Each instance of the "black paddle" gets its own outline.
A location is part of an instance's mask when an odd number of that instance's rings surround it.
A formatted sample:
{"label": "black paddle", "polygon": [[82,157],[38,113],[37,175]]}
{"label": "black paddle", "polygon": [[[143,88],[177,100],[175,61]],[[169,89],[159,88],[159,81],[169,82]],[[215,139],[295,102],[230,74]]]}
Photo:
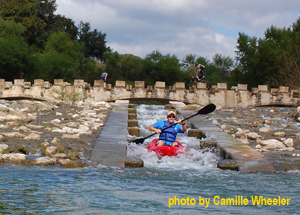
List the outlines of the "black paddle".
{"label": "black paddle", "polygon": [[[185,121],[199,114],[208,114],[212,112],[216,109],[216,106],[214,104],[210,104],[206,106],[201,109],[195,114],[182,120],[183,121]],[[157,133],[154,133],[144,138],[137,139],[130,142],[132,142],[138,144],[142,144],[145,140],[146,139],[156,134]],[[177,124],[178,123],[173,123],[173,124],[163,129],[160,130],[163,131]]]}

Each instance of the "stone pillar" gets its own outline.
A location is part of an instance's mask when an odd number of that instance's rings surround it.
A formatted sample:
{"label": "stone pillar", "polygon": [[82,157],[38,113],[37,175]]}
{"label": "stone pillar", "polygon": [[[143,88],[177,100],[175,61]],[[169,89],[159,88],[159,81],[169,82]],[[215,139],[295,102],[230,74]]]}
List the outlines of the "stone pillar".
{"label": "stone pillar", "polygon": [[94,80],[94,87],[100,87],[101,80]]}
{"label": "stone pillar", "polygon": [[227,90],[225,94],[225,106],[228,107],[236,107],[237,105],[237,104],[235,96],[235,91],[233,90]]}
{"label": "stone pillar", "polygon": [[54,86],[64,86],[64,82],[63,79],[54,79]]}
{"label": "stone pillar", "polygon": [[157,81],[155,85],[155,89],[165,89],[165,82],[163,82]]}
{"label": "stone pillar", "polygon": [[115,82],[115,87],[120,87],[125,88],[126,83],[124,82],[126,81],[122,81],[118,80]]}
{"label": "stone pillar", "polygon": [[82,79],[75,79],[74,82],[74,86],[85,86],[84,80]]}
{"label": "stone pillar", "polygon": [[206,90],[207,88],[207,83],[203,83],[199,82],[197,85],[197,89],[202,90]]}
{"label": "stone pillar", "polygon": [[135,81],[135,88],[145,88],[145,82],[143,81]]}
{"label": "stone pillar", "polygon": [[[34,83],[33,86],[44,86],[44,82],[45,83],[43,79],[34,79]],[[48,83],[49,83],[49,82],[48,81]]]}
{"label": "stone pillar", "polygon": [[185,89],[185,83],[183,82],[176,82],[175,85],[175,90],[180,89]]}
{"label": "stone pillar", "polygon": [[24,86],[24,79],[14,79],[14,85],[17,86]]}

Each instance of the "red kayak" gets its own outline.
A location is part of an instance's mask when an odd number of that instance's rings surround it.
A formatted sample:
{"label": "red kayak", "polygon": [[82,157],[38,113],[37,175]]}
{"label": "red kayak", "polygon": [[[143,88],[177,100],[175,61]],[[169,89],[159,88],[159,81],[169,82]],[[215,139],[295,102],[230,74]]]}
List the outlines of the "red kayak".
{"label": "red kayak", "polygon": [[148,151],[154,151],[157,155],[162,156],[177,156],[179,154],[184,152],[185,151],[185,147],[178,141],[176,139],[176,143],[177,141],[179,147],[163,146],[156,146],[156,144],[159,138],[155,138],[148,146]]}

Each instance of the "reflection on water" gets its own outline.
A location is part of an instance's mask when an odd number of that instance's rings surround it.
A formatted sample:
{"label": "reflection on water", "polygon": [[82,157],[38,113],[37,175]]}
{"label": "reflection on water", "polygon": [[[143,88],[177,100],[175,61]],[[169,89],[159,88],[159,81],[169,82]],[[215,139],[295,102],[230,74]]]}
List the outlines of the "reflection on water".
{"label": "reflection on water", "polygon": [[[153,154],[147,152],[146,147],[150,140],[139,146],[132,146],[128,152],[145,159],[145,168],[128,168],[124,169],[114,168],[108,168],[104,166],[70,169],[55,167],[14,167],[0,166],[0,214],[142,214],[268,214],[299,214],[299,196],[300,192],[299,171],[280,172],[273,174],[243,174],[233,171],[224,171],[215,167],[219,157],[215,153],[202,151],[196,146],[199,144],[198,140],[181,135],[180,139],[189,149],[188,154],[175,158],[167,158],[159,159]],[[224,198],[234,198],[239,195],[250,200],[252,196],[262,196],[266,198],[291,198],[289,205],[252,205],[251,201],[246,205],[217,205],[212,200],[217,196]],[[166,114],[162,107],[157,108],[145,106],[144,109],[151,109],[152,113],[145,113],[147,122],[139,124],[145,128],[147,134],[146,127],[153,122],[159,120],[151,115],[157,113],[163,118]],[[169,207],[169,200],[176,197],[180,199],[193,198],[197,201],[195,205],[176,205]],[[209,206],[199,205],[199,197],[210,199]]]}

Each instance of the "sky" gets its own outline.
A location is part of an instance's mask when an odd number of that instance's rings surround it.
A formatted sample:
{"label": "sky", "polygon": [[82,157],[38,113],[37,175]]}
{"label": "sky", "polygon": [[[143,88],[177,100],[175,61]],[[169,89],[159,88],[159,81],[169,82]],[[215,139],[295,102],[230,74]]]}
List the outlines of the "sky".
{"label": "sky", "polygon": [[131,54],[143,58],[154,51],[158,51],[164,55],[168,54],[177,56],[180,60],[184,59],[186,55],[192,54],[212,60],[213,56],[217,54],[234,58],[237,44],[237,40],[240,32],[252,37],[263,38],[265,32],[269,27],[274,26],[279,28],[290,27],[295,23],[300,16],[300,0],[229,0],[55,0],[58,5],[56,13],[72,19],[77,26],[81,21],[90,23],[92,30],[96,29],[101,32],[106,34],[107,46],[121,54]]}

